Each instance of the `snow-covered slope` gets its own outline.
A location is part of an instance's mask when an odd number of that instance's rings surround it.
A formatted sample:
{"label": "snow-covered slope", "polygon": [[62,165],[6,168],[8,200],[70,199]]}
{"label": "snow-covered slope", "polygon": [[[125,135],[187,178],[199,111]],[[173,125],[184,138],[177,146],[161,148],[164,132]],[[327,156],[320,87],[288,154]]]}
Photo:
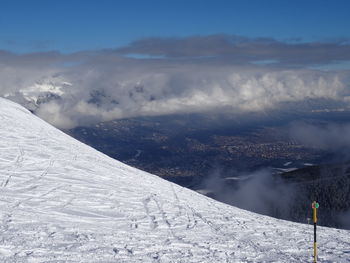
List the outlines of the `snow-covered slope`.
{"label": "snow-covered slope", "polygon": [[[31,114],[21,106],[0,98],[0,182],[1,186],[0,203],[0,262],[312,262],[312,240],[313,226],[298,224],[262,216],[220,203],[199,194],[118,162],[73,139]],[[350,262],[350,232],[336,229],[319,228],[319,255],[323,262]]]}

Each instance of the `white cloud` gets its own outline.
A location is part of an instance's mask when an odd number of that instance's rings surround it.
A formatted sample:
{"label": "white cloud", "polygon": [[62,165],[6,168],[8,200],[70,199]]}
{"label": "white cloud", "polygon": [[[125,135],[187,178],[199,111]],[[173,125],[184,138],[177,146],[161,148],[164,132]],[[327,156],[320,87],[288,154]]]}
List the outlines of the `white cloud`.
{"label": "white cloud", "polygon": [[[70,55],[46,54],[19,55],[7,54],[7,63],[0,63],[0,96],[11,93],[18,96],[18,92],[31,98],[50,92],[61,96],[61,100],[51,99],[41,102],[36,112],[39,116],[61,128],[69,128],[79,125],[85,125],[100,121],[106,121],[121,118],[149,115],[160,115],[185,112],[198,112],[216,110],[221,108],[230,109],[235,112],[258,111],[276,109],[286,102],[298,102],[308,99],[329,99],[349,103],[345,98],[349,98],[349,88],[347,84],[348,72],[327,72],[302,68],[277,67],[268,65],[229,64],[226,60],[217,60],[213,62],[210,58],[197,60],[157,59],[140,59],[124,58],[116,55],[110,51],[73,54]],[[23,98],[17,100],[23,102]]]}
{"label": "white cloud", "polygon": [[36,113],[39,117],[60,128],[65,129],[69,129],[75,127],[76,123],[71,119],[69,114],[65,114],[62,110],[61,105],[55,102],[50,102],[43,104],[36,112]]}

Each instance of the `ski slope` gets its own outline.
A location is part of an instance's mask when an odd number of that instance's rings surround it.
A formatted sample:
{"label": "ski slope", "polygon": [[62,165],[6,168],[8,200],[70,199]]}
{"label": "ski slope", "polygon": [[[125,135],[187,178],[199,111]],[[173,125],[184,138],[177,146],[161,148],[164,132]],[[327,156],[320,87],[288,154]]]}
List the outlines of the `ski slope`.
{"label": "ski slope", "polygon": [[[1,187],[0,202],[0,262],[187,262],[312,262],[313,226],[288,222],[256,214],[223,204],[142,171],[135,169],[110,158],[70,137],[46,123],[15,103],[0,98],[0,183]],[[350,231],[319,227],[319,262],[350,262]]]}

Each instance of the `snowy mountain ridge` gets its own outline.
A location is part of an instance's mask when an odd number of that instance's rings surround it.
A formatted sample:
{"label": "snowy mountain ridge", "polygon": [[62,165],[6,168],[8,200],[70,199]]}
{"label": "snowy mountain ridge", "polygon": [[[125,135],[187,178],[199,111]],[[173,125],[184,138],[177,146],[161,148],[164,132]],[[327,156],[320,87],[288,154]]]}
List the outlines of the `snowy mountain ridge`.
{"label": "snowy mountain ridge", "polygon": [[50,80],[46,80],[38,81],[24,88],[22,88],[17,91],[11,93],[7,93],[3,94],[3,97],[10,100],[18,103],[28,109],[32,111],[36,110],[43,104],[47,103],[51,101],[60,101],[64,96],[68,94],[68,90],[72,87],[72,84],[66,81],[54,79]]}
{"label": "snowy mountain ridge", "polygon": [[[280,220],[256,214],[223,204],[139,170],[121,163],[77,141],[38,118],[18,104],[0,98],[0,183],[1,187],[0,204],[1,217],[0,232],[0,262],[7,262],[312,262],[313,226]],[[321,262],[350,262],[350,231],[319,227],[319,257]]]}

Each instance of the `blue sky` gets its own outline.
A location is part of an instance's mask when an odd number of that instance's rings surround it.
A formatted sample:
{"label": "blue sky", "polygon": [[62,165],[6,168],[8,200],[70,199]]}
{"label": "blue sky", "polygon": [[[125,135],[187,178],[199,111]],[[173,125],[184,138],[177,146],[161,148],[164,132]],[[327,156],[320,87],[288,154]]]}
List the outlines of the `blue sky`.
{"label": "blue sky", "polygon": [[304,41],[332,40],[341,38],[350,39],[350,1],[335,0],[331,1],[267,0],[254,1],[196,0],[167,0],[159,1],[155,0],[141,1],[132,0],[126,1],[110,0],[96,1],[82,1],[78,0],[70,1],[44,1],[34,0],[30,1],[2,0],[0,11],[0,49],[21,53],[57,50],[65,53],[83,50],[122,47],[135,40],[150,37],[184,37],[196,35],[224,34],[251,37],[269,37],[287,41],[298,39]]}

